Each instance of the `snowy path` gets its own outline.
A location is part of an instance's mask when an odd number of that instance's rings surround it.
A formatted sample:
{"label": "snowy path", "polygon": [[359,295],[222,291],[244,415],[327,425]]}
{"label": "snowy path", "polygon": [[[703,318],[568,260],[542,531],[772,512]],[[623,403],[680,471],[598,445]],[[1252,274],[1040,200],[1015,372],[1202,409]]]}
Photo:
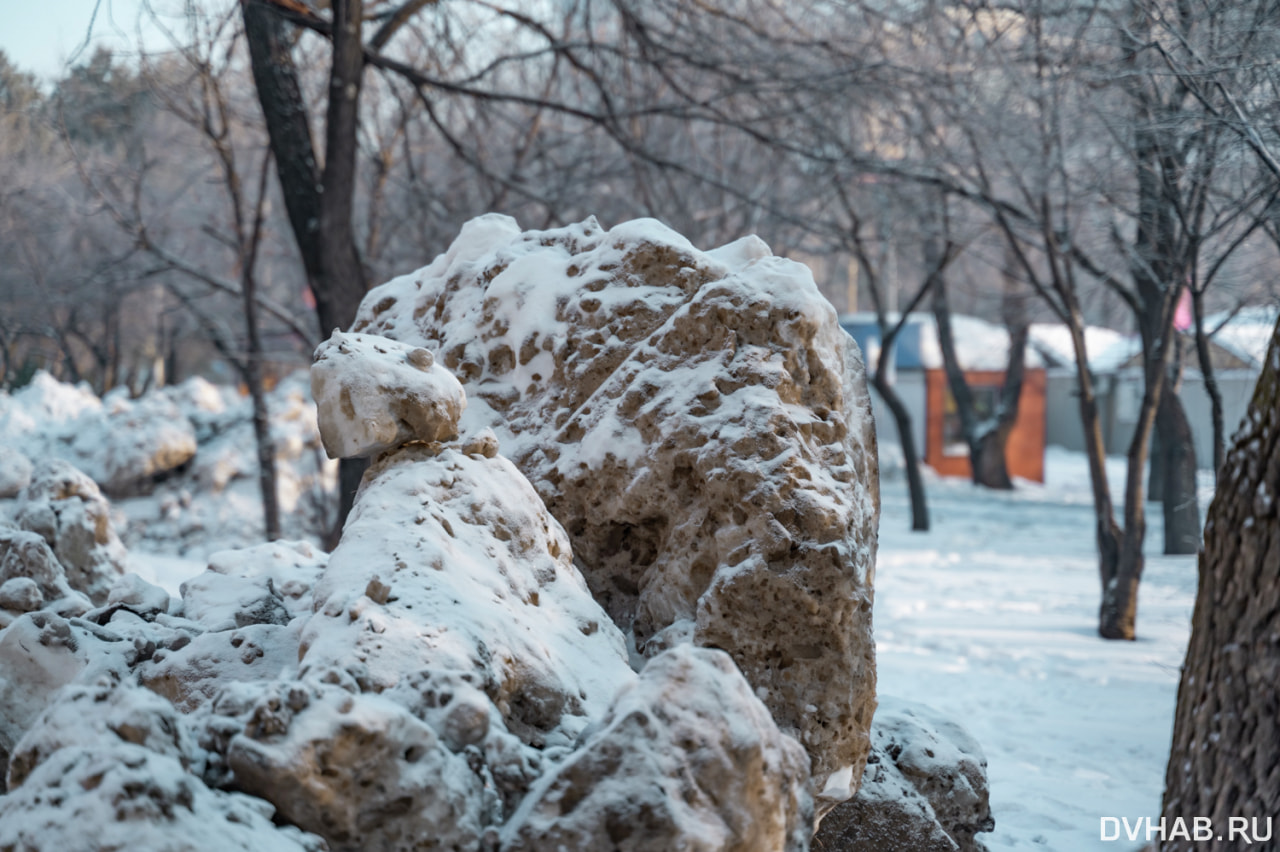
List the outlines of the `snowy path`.
{"label": "snowy path", "polygon": [[[880,692],[929,703],[962,722],[984,747],[988,760],[996,830],[984,837],[992,850],[1132,851],[1139,843],[1100,841],[1100,817],[1158,817],[1179,671],[1185,650],[1196,585],[1195,557],[1163,557],[1159,506],[1149,521],[1146,570],[1140,592],[1137,643],[1104,642],[1096,636],[1099,591],[1090,506],[1082,456],[1050,451],[1047,486],[1024,485],[1014,494],[985,493],[964,482],[931,480],[928,485],[934,531],[924,534],[909,533],[909,513],[903,481],[884,482],[875,614]],[[1119,464],[1111,473],[1114,483],[1124,470]]]}

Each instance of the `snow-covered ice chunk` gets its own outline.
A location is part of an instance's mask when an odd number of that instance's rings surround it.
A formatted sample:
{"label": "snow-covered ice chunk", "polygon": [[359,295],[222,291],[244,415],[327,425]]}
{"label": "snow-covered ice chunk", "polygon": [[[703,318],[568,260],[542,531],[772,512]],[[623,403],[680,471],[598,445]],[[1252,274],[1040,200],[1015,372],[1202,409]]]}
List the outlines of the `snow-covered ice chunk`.
{"label": "snow-covered ice chunk", "polygon": [[241,788],[271,801],[287,821],[327,838],[331,852],[359,852],[376,849],[388,852],[409,852],[423,848],[424,837],[437,849],[479,849],[483,825],[484,784],[463,756],[452,753],[442,744],[433,729],[393,701],[376,695],[352,695],[336,686],[283,686],[260,701],[243,735],[232,739],[227,758]]}
{"label": "snow-covered ice chunk", "polygon": [[124,571],[125,551],[112,523],[109,504],[94,481],[69,463],[59,459],[48,459],[37,465],[16,517],[20,528],[40,534],[52,549],[72,588],[85,593],[96,603],[104,602],[111,586]]}
{"label": "snow-covered ice chunk", "polygon": [[927,706],[883,695],[872,728],[873,753],[856,798],[837,807],[824,818],[815,839],[822,848],[869,852],[898,848],[909,838],[911,849],[921,852],[981,852],[986,848],[976,835],[994,829],[989,800],[986,761],[980,746],[960,725]]}
{"label": "snow-covered ice chunk", "polygon": [[261,799],[209,789],[199,778],[185,771],[178,759],[129,742],[60,748],[35,770],[16,791],[0,798],[0,847],[46,852],[103,852],[123,849],[203,852],[214,847],[222,852],[322,852],[324,842],[293,827],[277,827],[270,820],[275,810]]}
{"label": "snow-covered ice chunk", "polygon": [[[762,241],[752,236],[705,253],[656,220],[636,220],[605,230],[593,219],[553,230],[520,232],[513,219],[491,215],[467,223],[452,247],[428,266],[369,291],[352,328],[429,348],[462,380],[469,401],[460,428],[467,435],[488,426],[570,536],[575,557],[595,597],[632,639],[634,653],[651,656],[683,641],[727,650],[785,730],[796,732],[813,759],[820,812],[857,785],[869,745],[875,678],[870,619],[879,496],[874,432],[862,358],[803,264],[773,256]],[[845,773],[848,783],[826,784],[832,773]]]}
{"label": "snow-covered ice chunk", "polygon": [[320,429],[326,452],[332,458],[367,456],[412,441],[445,441],[457,436],[457,423],[467,402],[461,386],[451,373],[436,364],[431,351],[371,335],[335,333],[317,348],[311,372],[312,391],[317,406]]}
{"label": "snow-covered ice chunk", "polygon": [[650,660],[635,684],[623,692],[577,750],[538,782],[503,830],[503,851],[512,852],[559,849],[586,850],[625,848],[634,852],[666,852],[677,849],[693,852],[797,852],[808,849],[814,814],[807,755],[798,743],[780,731],[726,652],[683,645],[675,647]]}

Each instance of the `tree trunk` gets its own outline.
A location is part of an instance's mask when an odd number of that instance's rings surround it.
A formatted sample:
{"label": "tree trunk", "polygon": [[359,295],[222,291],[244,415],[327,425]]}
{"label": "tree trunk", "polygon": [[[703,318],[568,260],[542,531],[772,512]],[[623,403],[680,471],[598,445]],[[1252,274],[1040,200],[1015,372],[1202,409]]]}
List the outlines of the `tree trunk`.
{"label": "tree trunk", "polygon": [[1280,569],[1280,357],[1280,327],[1276,325],[1269,352],[1243,427],[1219,473],[1219,484],[1208,514],[1191,636],[1178,693],[1172,747],[1166,774],[1163,814],[1170,818],[1209,817],[1217,830],[1208,841],[1165,840],[1161,852],[1224,852],[1242,847],[1221,830],[1234,818],[1265,820],[1280,814],[1280,677]]}
{"label": "tree trunk", "polygon": [[1144,369],[1144,393],[1139,416],[1127,455],[1123,526],[1119,542],[1119,557],[1114,575],[1104,578],[1103,598],[1100,610],[1099,632],[1104,638],[1131,640],[1136,638],[1137,593],[1144,567],[1143,548],[1146,522],[1143,482],[1143,475],[1158,407],[1163,394],[1171,346],[1166,342],[1148,345]]}
{"label": "tree trunk", "polygon": [[248,348],[243,372],[252,400],[253,424],[259,469],[259,483],[263,506],[265,539],[272,541],[279,539],[281,534],[275,447],[270,435],[270,417],[263,386],[262,364],[263,358],[256,294],[256,279],[250,270],[240,278]]}
{"label": "tree trunk", "polygon": [[[1007,469],[1006,449],[1008,437],[1016,419],[1018,397],[1021,391],[1027,334],[1025,329],[1010,343],[1010,364],[997,409],[980,418],[974,399],[957,356],[946,295],[946,283],[939,272],[933,283],[932,304],[948,387],[955,401],[970,454],[971,477],[975,484],[993,489],[1011,490],[1013,485]],[[935,265],[940,254],[926,243],[926,262]],[[1012,405],[1004,404],[1011,396]],[[1016,355],[1016,367],[1012,366]]]}
{"label": "tree trunk", "polygon": [[[291,224],[315,302],[321,337],[350,326],[367,287],[352,228],[356,168],[358,108],[363,73],[362,4],[359,0],[333,0],[333,48],[326,119],[324,168],[319,169],[297,71],[284,23],[260,0],[240,0],[251,57],[251,66]],[[340,463],[338,517],[325,542],[332,547],[340,535],[368,461],[344,458]]]}
{"label": "tree trunk", "polygon": [[1188,419],[1180,400],[1171,387],[1166,387],[1157,409],[1156,422],[1162,466],[1164,471],[1161,496],[1164,522],[1164,554],[1195,554],[1200,546],[1200,521],[1196,488],[1196,461],[1193,437]]}
{"label": "tree trunk", "polygon": [[912,531],[928,531],[930,524],[918,450],[914,442],[910,413],[885,376],[884,363],[887,359],[885,353],[893,343],[891,337],[889,346],[883,347],[879,365],[873,375],[873,384],[885,402],[894,418],[903,453],[908,484],[912,518]]}
{"label": "tree trunk", "polygon": [[1147,486],[1147,499],[1152,502],[1163,501],[1165,488],[1166,452],[1162,440],[1162,433],[1159,425],[1160,421],[1159,414],[1157,412],[1157,426],[1152,435],[1150,444]]}
{"label": "tree trunk", "polygon": [[[979,434],[976,441],[970,441],[970,453],[974,482],[993,489],[1012,490],[1013,484],[1007,468],[1007,450],[1009,438],[1016,424],[1025,372],[1025,359],[1029,336],[1029,325],[1017,299],[1006,286],[1004,312],[1005,325],[1010,333],[1010,345],[997,413],[993,414],[994,428]],[[1007,284],[1012,281],[1012,275],[1006,275]]]}
{"label": "tree trunk", "polygon": [[1211,358],[1208,339],[1204,327],[1203,292],[1192,288],[1192,303],[1195,328],[1195,340],[1199,367],[1203,378],[1205,390],[1210,399],[1213,436],[1213,456],[1212,463],[1216,478],[1225,458],[1225,430],[1222,397]]}
{"label": "tree trunk", "polygon": [[[1110,488],[1106,477],[1105,450],[1098,404],[1092,376],[1088,369],[1082,319],[1077,309],[1069,314],[1069,325],[1075,351],[1080,413],[1084,433],[1095,515],[1095,535],[1099,556],[1099,566],[1102,591],[1099,631],[1104,638],[1124,638],[1116,634],[1120,620],[1119,582],[1123,533],[1115,520]],[[1130,608],[1130,599],[1136,603],[1136,589],[1126,593],[1124,608]]]}

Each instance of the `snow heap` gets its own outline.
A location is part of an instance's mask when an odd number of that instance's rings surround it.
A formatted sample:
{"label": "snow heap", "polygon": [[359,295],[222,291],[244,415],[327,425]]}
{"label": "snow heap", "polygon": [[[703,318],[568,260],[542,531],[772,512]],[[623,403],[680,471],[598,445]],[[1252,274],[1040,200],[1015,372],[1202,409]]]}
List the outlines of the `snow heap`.
{"label": "snow heap", "polygon": [[113,582],[123,571],[125,552],[110,517],[110,507],[94,481],[65,461],[55,459],[43,462],[35,468],[16,519],[19,528],[39,534],[51,549],[64,570],[69,584],[98,604],[103,602]]}
{"label": "snow heap", "polygon": [[[11,394],[0,391],[0,500],[16,499],[30,482],[34,460],[62,460],[75,466],[116,502],[120,537],[132,548],[203,558],[218,550],[262,540],[262,517],[250,400],[228,387],[218,387],[198,377],[129,400],[121,388],[99,400],[86,385],[66,385],[41,372],[25,387]],[[332,521],[324,512],[336,478],[336,466],[325,462],[306,375],[300,374],[283,379],[267,396],[278,477],[278,491],[286,534],[295,537],[318,536]]]}
{"label": "snow heap", "polygon": [[30,850],[104,850],[130,848],[176,852],[197,852],[215,847],[228,852],[323,852],[324,842],[293,827],[278,827],[272,823],[273,809],[267,802],[245,795],[212,789],[201,780],[206,754],[195,740],[191,721],[178,715],[167,702],[144,689],[103,678],[92,684],[69,686],[31,728],[17,748],[8,775],[10,794],[0,798],[0,846]]}
{"label": "snow heap", "polygon": [[[21,465],[21,458],[60,458],[77,466],[114,497],[145,492],[154,478],[185,465],[197,452],[196,437],[191,423],[165,393],[151,393],[137,400],[129,399],[124,389],[115,390],[100,401],[86,385],[66,386],[42,371],[37,373],[30,384],[13,394],[0,396],[0,435],[7,437],[9,462],[0,457],[0,471]],[[0,482],[0,497],[15,496],[19,489],[5,488]]]}
{"label": "snow heap", "polygon": [[[574,563],[567,536],[521,473],[498,453],[498,441],[489,429],[451,441],[422,439],[455,435],[464,400],[460,387],[416,350],[358,335],[337,335],[318,349],[315,385],[325,446],[360,454],[399,440],[373,460],[341,539],[311,593],[313,613],[300,628],[297,675],[214,699],[212,713],[231,734],[218,749],[238,788],[267,800],[292,824],[325,838],[331,850],[417,849],[425,831],[440,848],[558,848],[553,838],[577,837],[580,849],[644,815],[635,849],[668,849],[671,838],[701,838],[699,849],[779,850],[805,848],[813,820],[806,756],[796,742],[782,734],[729,658],[721,652],[683,649],[658,657],[638,680],[630,667],[623,635],[592,596]],[[383,414],[405,405],[405,397],[427,412],[399,438]],[[560,785],[583,782],[612,792],[575,810]],[[184,611],[188,617],[228,618],[191,598],[206,582],[184,586]],[[748,794],[721,799],[730,780]],[[240,597],[231,612],[262,609]],[[653,714],[652,724],[636,721],[640,705]],[[716,790],[718,795],[693,797],[697,789]]]}
{"label": "snow heap", "polygon": [[878,490],[873,429],[860,355],[803,265],[774,256],[753,236],[710,252],[700,252],[679,235],[651,219],[624,223],[606,232],[593,219],[558,230],[521,233],[512,219],[491,214],[469,222],[447,252],[423,269],[367,293],[354,328],[433,350],[462,381],[470,404],[461,421],[464,434],[490,427],[564,529],[592,592],[627,635],[633,652],[648,657],[685,642],[727,650],[782,728],[798,736],[811,757],[822,810],[852,794],[863,769],[874,702],[874,665],[870,621]]}
{"label": "snow heap", "polygon": [[986,761],[980,746],[960,726],[926,706],[881,695],[872,731],[872,753],[857,797],[836,807],[824,820],[814,840],[818,848],[857,852],[877,852],[905,847],[918,852],[984,852],[986,846],[974,835],[994,829],[986,777]]}
{"label": "snow heap", "polygon": [[11,446],[0,446],[0,499],[7,499],[16,497],[29,484],[34,465],[27,456]]}
{"label": "snow heap", "polygon": [[806,850],[814,818],[806,791],[809,758],[795,740],[778,734],[775,724],[726,653],[683,644],[656,656],[646,665],[637,681],[615,699],[612,707],[579,749],[540,779],[503,832],[503,850],[597,850],[617,848],[640,850]]}

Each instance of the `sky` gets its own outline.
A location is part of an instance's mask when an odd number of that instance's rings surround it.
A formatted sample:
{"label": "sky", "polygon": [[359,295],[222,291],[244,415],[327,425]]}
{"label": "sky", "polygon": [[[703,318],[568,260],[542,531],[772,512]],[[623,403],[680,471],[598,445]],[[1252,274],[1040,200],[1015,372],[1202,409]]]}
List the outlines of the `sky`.
{"label": "sky", "polygon": [[[35,73],[47,82],[61,75],[69,58],[74,57],[89,36],[89,44],[78,57],[79,62],[87,59],[99,43],[129,54],[136,50],[138,25],[143,7],[143,0],[0,0],[0,47],[20,69]],[[163,44],[153,26],[144,28],[148,44]],[[157,8],[172,8],[172,2],[156,0]]]}

